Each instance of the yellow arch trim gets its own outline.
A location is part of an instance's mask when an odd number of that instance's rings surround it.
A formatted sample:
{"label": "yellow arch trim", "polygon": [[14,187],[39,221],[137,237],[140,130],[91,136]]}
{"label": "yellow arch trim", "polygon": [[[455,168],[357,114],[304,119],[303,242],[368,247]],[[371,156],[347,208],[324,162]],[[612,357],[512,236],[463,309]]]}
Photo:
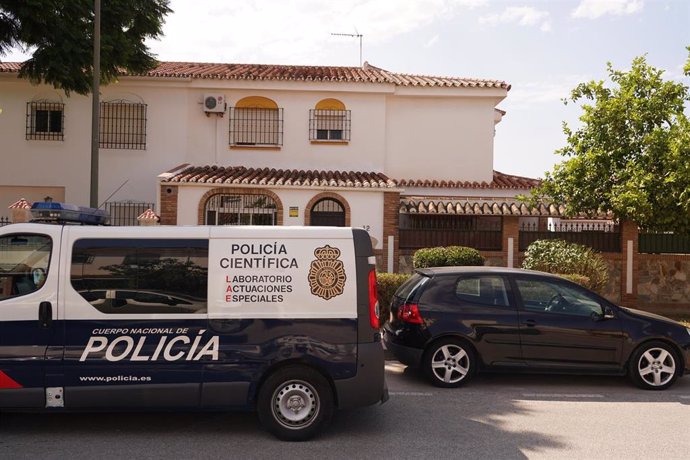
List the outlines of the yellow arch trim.
{"label": "yellow arch trim", "polygon": [[324,99],[320,101],[316,104],[315,109],[320,110],[346,110],[344,103],[339,100],[331,98],[327,98],[329,99]]}
{"label": "yellow arch trim", "polygon": [[236,108],[250,108],[273,109],[278,109],[278,105],[272,100],[264,97],[258,96],[250,96],[244,98],[240,100],[236,103]]}

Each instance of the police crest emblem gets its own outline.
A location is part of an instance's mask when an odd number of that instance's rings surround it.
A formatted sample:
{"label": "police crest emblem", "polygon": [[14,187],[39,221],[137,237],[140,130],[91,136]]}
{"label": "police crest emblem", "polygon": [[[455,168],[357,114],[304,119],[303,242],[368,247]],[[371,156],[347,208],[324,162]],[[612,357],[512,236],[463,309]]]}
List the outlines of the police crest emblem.
{"label": "police crest emblem", "polygon": [[314,254],[316,259],[311,262],[308,277],[311,293],[324,299],[329,300],[343,293],[346,277],[343,261],[338,260],[341,253],[340,249],[326,246],[315,249]]}

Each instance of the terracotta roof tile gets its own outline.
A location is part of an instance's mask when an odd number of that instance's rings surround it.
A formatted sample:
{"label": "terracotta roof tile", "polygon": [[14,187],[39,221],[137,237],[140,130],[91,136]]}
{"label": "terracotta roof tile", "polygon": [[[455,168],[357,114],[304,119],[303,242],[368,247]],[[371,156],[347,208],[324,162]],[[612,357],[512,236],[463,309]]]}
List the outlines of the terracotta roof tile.
{"label": "terracotta roof tile", "polygon": [[164,179],[165,182],[249,185],[312,187],[343,187],[389,189],[397,187],[397,183],[381,173],[369,172],[303,170],[290,169],[286,170],[267,168],[260,168],[205,166],[189,166]]}
{"label": "terracotta roof tile", "polygon": [[493,180],[489,183],[485,182],[467,181],[443,181],[419,179],[404,180],[397,180],[399,186],[404,187],[446,188],[494,189],[519,189],[532,188],[538,186],[541,182],[540,180],[526,177],[505,174],[498,171],[493,171]]}
{"label": "terracotta roof tile", "polygon": [[478,199],[471,197],[464,199],[450,199],[416,198],[401,199],[399,211],[404,214],[445,214],[468,215],[494,215],[503,216],[507,215],[553,217],[565,217],[565,205],[540,204],[535,207],[528,207],[525,203],[512,199],[500,199],[492,200]]}
{"label": "terracotta roof tile", "polygon": [[12,204],[7,208],[9,209],[30,209],[31,205],[25,198],[21,198],[21,199]]}
{"label": "terracotta roof tile", "polygon": [[18,62],[0,62],[0,73],[6,73],[19,72],[22,63]]}
{"label": "terracotta roof tile", "polygon": [[142,220],[155,220],[159,222],[160,218],[151,208],[147,208],[142,214],[137,217],[137,220],[141,221]]}
{"label": "terracotta roof tile", "polygon": [[[510,89],[510,85],[503,81],[452,77],[440,77],[394,73],[365,63],[362,67],[314,66],[275,65],[259,64],[205,63],[183,62],[160,62],[158,66],[143,75],[147,77],[231,80],[275,80],[335,82],[387,83],[399,86],[446,87],[473,87]],[[18,72],[21,64],[17,62],[1,62],[0,73]]]}

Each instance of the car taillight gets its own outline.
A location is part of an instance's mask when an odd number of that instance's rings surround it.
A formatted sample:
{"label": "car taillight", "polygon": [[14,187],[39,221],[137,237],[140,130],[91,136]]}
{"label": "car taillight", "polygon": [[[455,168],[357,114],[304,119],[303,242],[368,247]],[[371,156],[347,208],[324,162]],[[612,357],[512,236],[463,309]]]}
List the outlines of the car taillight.
{"label": "car taillight", "polygon": [[369,273],[369,308],[370,324],[373,329],[379,329],[380,326],[378,317],[379,315],[379,303],[378,298],[377,285],[376,274],[373,268]]}
{"label": "car taillight", "polygon": [[397,315],[398,319],[404,322],[412,324],[422,324],[423,320],[420,314],[417,304],[405,304],[399,307]]}

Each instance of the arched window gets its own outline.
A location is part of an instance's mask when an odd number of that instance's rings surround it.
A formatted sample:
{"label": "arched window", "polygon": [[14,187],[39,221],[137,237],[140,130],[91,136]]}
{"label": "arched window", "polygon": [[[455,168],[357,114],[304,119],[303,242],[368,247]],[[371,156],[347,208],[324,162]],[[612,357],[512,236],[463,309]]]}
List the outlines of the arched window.
{"label": "arched window", "polygon": [[332,198],[322,198],[313,205],[310,211],[310,226],[327,226],[344,227],[346,224],[346,215],[344,206],[337,200]]}
{"label": "arched window", "polygon": [[350,112],[340,100],[330,98],[321,100],[316,104],[315,109],[310,110],[310,140],[315,141],[337,141],[341,142],[350,140],[351,126]]}
{"label": "arched window", "polygon": [[283,144],[283,109],[278,107],[273,100],[258,96],[251,96],[239,100],[235,107],[230,107],[230,123],[229,140],[231,146],[278,146]]}
{"label": "arched window", "polygon": [[253,194],[237,193],[235,194],[220,194],[210,197],[206,203],[204,209],[204,224],[209,225],[278,225],[278,207],[276,202],[270,195],[258,193]]}

